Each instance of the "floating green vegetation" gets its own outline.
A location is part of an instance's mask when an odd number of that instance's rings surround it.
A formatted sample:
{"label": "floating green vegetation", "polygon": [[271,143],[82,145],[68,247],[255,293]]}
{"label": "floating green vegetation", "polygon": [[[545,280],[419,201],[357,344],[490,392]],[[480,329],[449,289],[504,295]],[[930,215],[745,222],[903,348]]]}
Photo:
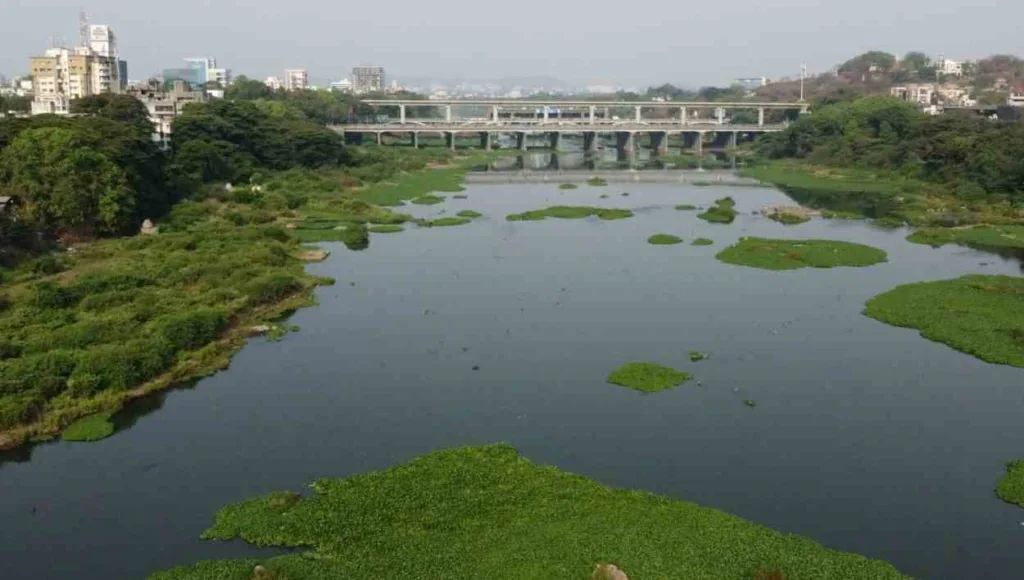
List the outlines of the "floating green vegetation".
{"label": "floating green vegetation", "polygon": [[1006,468],[1006,473],[997,485],[996,492],[997,496],[1004,501],[1024,507],[1024,460],[1015,460],[1007,463]]}
{"label": "floating green vegetation", "polygon": [[458,226],[468,224],[472,222],[471,218],[459,217],[445,217],[434,220],[421,220],[416,223],[422,227],[441,227]]}
{"label": "floating green vegetation", "polygon": [[918,329],[925,338],[941,343],[989,362],[1024,367],[1024,279],[1005,276],[968,275],[957,279],[903,285],[873,298],[866,303],[865,315],[890,325]]}
{"label": "floating green vegetation", "polygon": [[468,198],[468,196],[464,194],[457,194],[452,196],[452,199],[461,200],[469,199]]}
{"label": "floating green vegetation", "polygon": [[682,238],[669,234],[660,233],[650,236],[647,240],[649,244],[656,245],[670,245],[679,244],[683,242]]}
{"label": "floating green vegetation", "polygon": [[265,335],[268,340],[277,342],[283,340],[287,334],[300,331],[302,329],[298,325],[286,324],[272,325],[270,329]]}
{"label": "floating green vegetation", "polygon": [[80,419],[69,426],[62,434],[62,439],[66,441],[81,442],[87,442],[96,441],[107,438],[113,434],[115,429],[113,424],[109,420],[112,414],[109,412],[103,412]]}
{"label": "floating green vegetation", "polygon": [[624,192],[620,195],[623,197],[629,197],[630,195],[630,193],[628,192]]}
{"label": "floating green vegetation", "polygon": [[676,211],[677,210],[684,211],[692,211],[697,209],[697,206],[690,204],[681,204],[675,206]]}
{"label": "floating green vegetation", "polygon": [[457,213],[457,216],[461,217],[470,218],[477,218],[482,217],[482,213],[472,210],[462,210]]}
{"label": "floating green vegetation", "polygon": [[[609,488],[587,478],[530,462],[507,444],[436,451],[394,468],[343,479],[321,479],[312,484],[312,495],[275,493],[229,506],[218,512],[215,523],[202,537],[225,541],[240,538],[257,546],[291,547],[303,550],[263,560],[229,560],[185,566],[151,576],[151,580],[247,580],[251,578],[383,578],[409,580],[426,578],[465,579],[541,579],[590,578],[597,562],[613,562],[632,578],[708,578],[749,579],[755,570],[774,569],[784,578],[842,578],[899,579],[904,577],[888,563],[830,549],[800,536],[778,532],[714,509],[645,492]],[[265,576],[252,574],[258,564]]]}
{"label": "floating green vegetation", "polygon": [[369,232],[374,233],[398,233],[404,231],[404,227],[399,225],[384,224],[386,225],[377,225],[368,227]]}
{"label": "floating green vegetation", "polygon": [[886,261],[887,255],[884,251],[869,246],[847,242],[827,240],[781,240],[752,237],[743,237],[740,241],[717,254],[717,259],[726,263],[770,270],[789,270],[802,268],[864,267]]}
{"label": "floating green vegetation", "polygon": [[605,186],[609,183],[604,179],[600,177],[595,176],[587,180],[587,184],[591,186]]}
{"label": "floating green vegetation", "polygon": [[1015,249],[1024,248],[1024,226],[1018,225],[1006,225],[1002,226],[983,225],[974,227],[956,228],[924,228],[915,231],[906,239],[911,242],[939,247],[946,244],[955,244],[982,249],[1001,249],[1006,248]]}
{"label": "floating green vegetation", "polygon": [[647,362],[633,362],[624,365],[610,374],[607,380],[610,383],[627,387],[647,393],[658,392],[676,387],[691,378],[690,374],[655,363]]}
{"label": "floating green vegetation", "polygon": [[737,213],[734,208],[735,202],[730,196],[716,201],[714,205],[709,208],[703,213],[699,214],[697,217],[711,223],[730,224],[735,220]]}
{"label": "floating green vegetation", "polygon": [[603,220],[612,220],[629,218],[634,215],[632,211],[623,209],[614,209],[583,206],[553,206],[543,209],[530,211],[518,214],[511,214],[505,217],[509,221],[539,221],[547,218],[572,219],[580,219],[595,216]]}
{"label": "floating green vegetation", "polygon": [[804,215],[788,212],[776,212],[768,214],[768,218],[785,225],[796,225],[808,222],[810,218]]}
{"label": "floating green vegetation", "polygon": [[888,229],[899,229],[904,227],[905,223],[902,219],[892,216],[886,216],[871,220],[871,224],[877,227]]}
{"label": "floating green vegetation", "polygon": [[697,238],[690,244],[696,246],[709,246],[714,244],[713,240],[706,238]]}
{"label": "floating green vegetation", "polygon": [[435,205],[444,202],[444,197],[427,194],[413,199],[412,198],[411,203],[419,205]]}
{"label": "floating green vegetation", "polygon": [[608,199],[610,196],[607,194],[602,194],[598,197],[601,199]]}
{"label": "floating green vegetation", "polygon": [[690,351],[689,358],[691,362],[696,362],[704,360],[710,356],[708,354],[697,351]]}
{"label": "floating green vegetation", "polygon": [[751,408],[756,407],[756,405],[755,401],[748,399],[744,401],[744,405]]}
{"label": "floating green vegetation", "polygon": [[562,190],[573,190],[578,188],[578,185],[571,183],[564,183],[560,185],[559,184],[559,189]]}

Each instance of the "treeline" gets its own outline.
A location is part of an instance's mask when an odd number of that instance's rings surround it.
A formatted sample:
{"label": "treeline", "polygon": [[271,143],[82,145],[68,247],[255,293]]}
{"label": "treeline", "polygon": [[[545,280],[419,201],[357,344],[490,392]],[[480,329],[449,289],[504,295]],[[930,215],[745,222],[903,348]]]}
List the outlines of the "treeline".
{"label": "treeline", "polygon": [[13,203],[0,213],[0,265],[11,262],[20,250],[33,250],[61,238],[71,240],[126,234],[137,231],[143,219],[162,216],[173,203],[192,194],[201,184],[213,181],[244,181],[256,172],[341,165],[348,159],[341,136],[312,121],[270,115],[252,103],[223,100],[188,106],[175,123],[171,150],[162,151],[152,139],[152,128],[144,105],[128,95],[101,95],[75,101],[73,111],[80,116],[64,117],[48,115],[0,120],[0,197],[12,197]]}
{"label": "treeline", "polygon": [[1015,202],[1024,202],[1024,124],[1017,122],[1000,122],[960,115],[933,116],[922,113],[912,104],[885,97],[865,97],[848,101],[825,104],[779,133],[765,136],[758,141],[758,155],[771,159],[802,159],[816,164],[890,172],[904,176],[942,184],[962,199],[971,200],[992,196],[1004,196]]}

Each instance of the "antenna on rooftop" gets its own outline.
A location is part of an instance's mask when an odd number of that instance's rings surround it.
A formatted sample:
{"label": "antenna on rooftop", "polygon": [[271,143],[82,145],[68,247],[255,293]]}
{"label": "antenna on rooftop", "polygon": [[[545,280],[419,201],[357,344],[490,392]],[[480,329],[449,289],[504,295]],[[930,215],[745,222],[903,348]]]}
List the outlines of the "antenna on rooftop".
{"label": "antenna on rooftop", "polygon": [[81,10],[79,17],[79,27],[80,39],[79,41],[81,46],[87,46],[89,39],[89,25],[88,16],[84,10]]}

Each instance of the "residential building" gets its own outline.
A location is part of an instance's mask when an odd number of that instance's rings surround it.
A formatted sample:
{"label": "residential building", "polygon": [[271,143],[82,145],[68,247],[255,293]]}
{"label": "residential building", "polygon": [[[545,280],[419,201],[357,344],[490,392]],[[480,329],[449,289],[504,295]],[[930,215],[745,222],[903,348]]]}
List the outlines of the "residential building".
{"label": "residential building", "polygon": [[963,76],[964,61],[957,61],[941,57],[937,63],[937,67],[943,75],[947,75],[960,77]]}
{"label": "residential building", "polygon": [[290,91],[303,90],[307,88],[308,84],[308,72],[304,69],[289,69],[285,71],[284,86],[285,90]]}
{"label": "residential building", "polygon": [[275,91],[282,89],[283,83],[280,78],[276,77],[267,77],[264,82],[265,86]]}
{"label": "residential building", "polygon": [[161,90],[159,83],[145,85],[133,89],[130,94],[134,96],[146,106],[153,128],[153,137],[155,141],[165,145],[169,142],[172,131],[173,122],[187,104],[206,102],[209,97],[204,90],[190,88],[186,81],[180,80],[173,80],[169,91]]}
{"label": "residential building", "polygon": [[330,91],[348,92],[352,92],[353,88],[353,83],[347,78],[340,81],[332,82],[330,85]]}
{"label": "residential building", "polygon": [[222,68],[211,68],[207,70],[207,81],[219,83],[220,87],[227,87],[232,82],[232,74],[230,69]]}
{"label": "residential building", "polygon": [[194,87],[203,87],[209,82],[216,82],[223,86],[230,84],[231,78],[231,73],[229,69],[217,67],[217,59],[210,57],[200,57],[196,58],[184,58],[185,67],[171,68],[163,70],[163,77],[165,82],[180,80],[187,82]]}
{"label": "residential building", "polygon": [[386,81],[385,68],[378,66],[353,67],[352,76],[353,89],[355,93],[380,92],[386,87]]}
{"label": "residential building", "polygon": [[1007,105],[1015,107],[1024,107],[1024,84],[1016,88],[1013,92],[1011,92],[1007,99]]}
{"label": "residential building", "polygon": [[768,84],[768,81],[766,77],[754,77],[750,78],[738,78],[733,81],[732,85],[737,85],[748,91],[753,91]]}
{"label": "residential building", "polygon": [[31,114],[69,114],[71,100],[107,92],[120,93],[124,87],[127,63],[118,59],[116,36],[110,27],[105,25],[93,25],[83,28],[82,45],[74,48],[54,47],[45,51],[43,55],[30,58],[30,71],[34,96]]}
{"label": "residential building", "polygon": [[936,94],[936,85],[928,83],[926,84],[911,84],[900,86],[892,87],[890,91],[891,96],[918,104],[927,106],[932,104]]}

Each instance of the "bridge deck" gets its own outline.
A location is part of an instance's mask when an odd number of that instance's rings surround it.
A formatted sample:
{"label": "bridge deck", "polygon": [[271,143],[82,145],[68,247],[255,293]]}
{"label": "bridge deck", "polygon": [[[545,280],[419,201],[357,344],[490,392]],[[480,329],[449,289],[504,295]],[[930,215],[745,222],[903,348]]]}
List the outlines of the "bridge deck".
{"label": "bridge deck", "polygon": [[786,125],[749,125],[706,123],[696,124],[692,123],[684,124],[676,122],[647,122],[637,123],[631,122],[609,123],[526,123],[522,124],[494,122],[456,123],[399,123],[331,126],[338,133],[472,133],[590,133],[647,132],[694,132],[701,133],[716,132],[737,133],[776,132],[785,129]]}

